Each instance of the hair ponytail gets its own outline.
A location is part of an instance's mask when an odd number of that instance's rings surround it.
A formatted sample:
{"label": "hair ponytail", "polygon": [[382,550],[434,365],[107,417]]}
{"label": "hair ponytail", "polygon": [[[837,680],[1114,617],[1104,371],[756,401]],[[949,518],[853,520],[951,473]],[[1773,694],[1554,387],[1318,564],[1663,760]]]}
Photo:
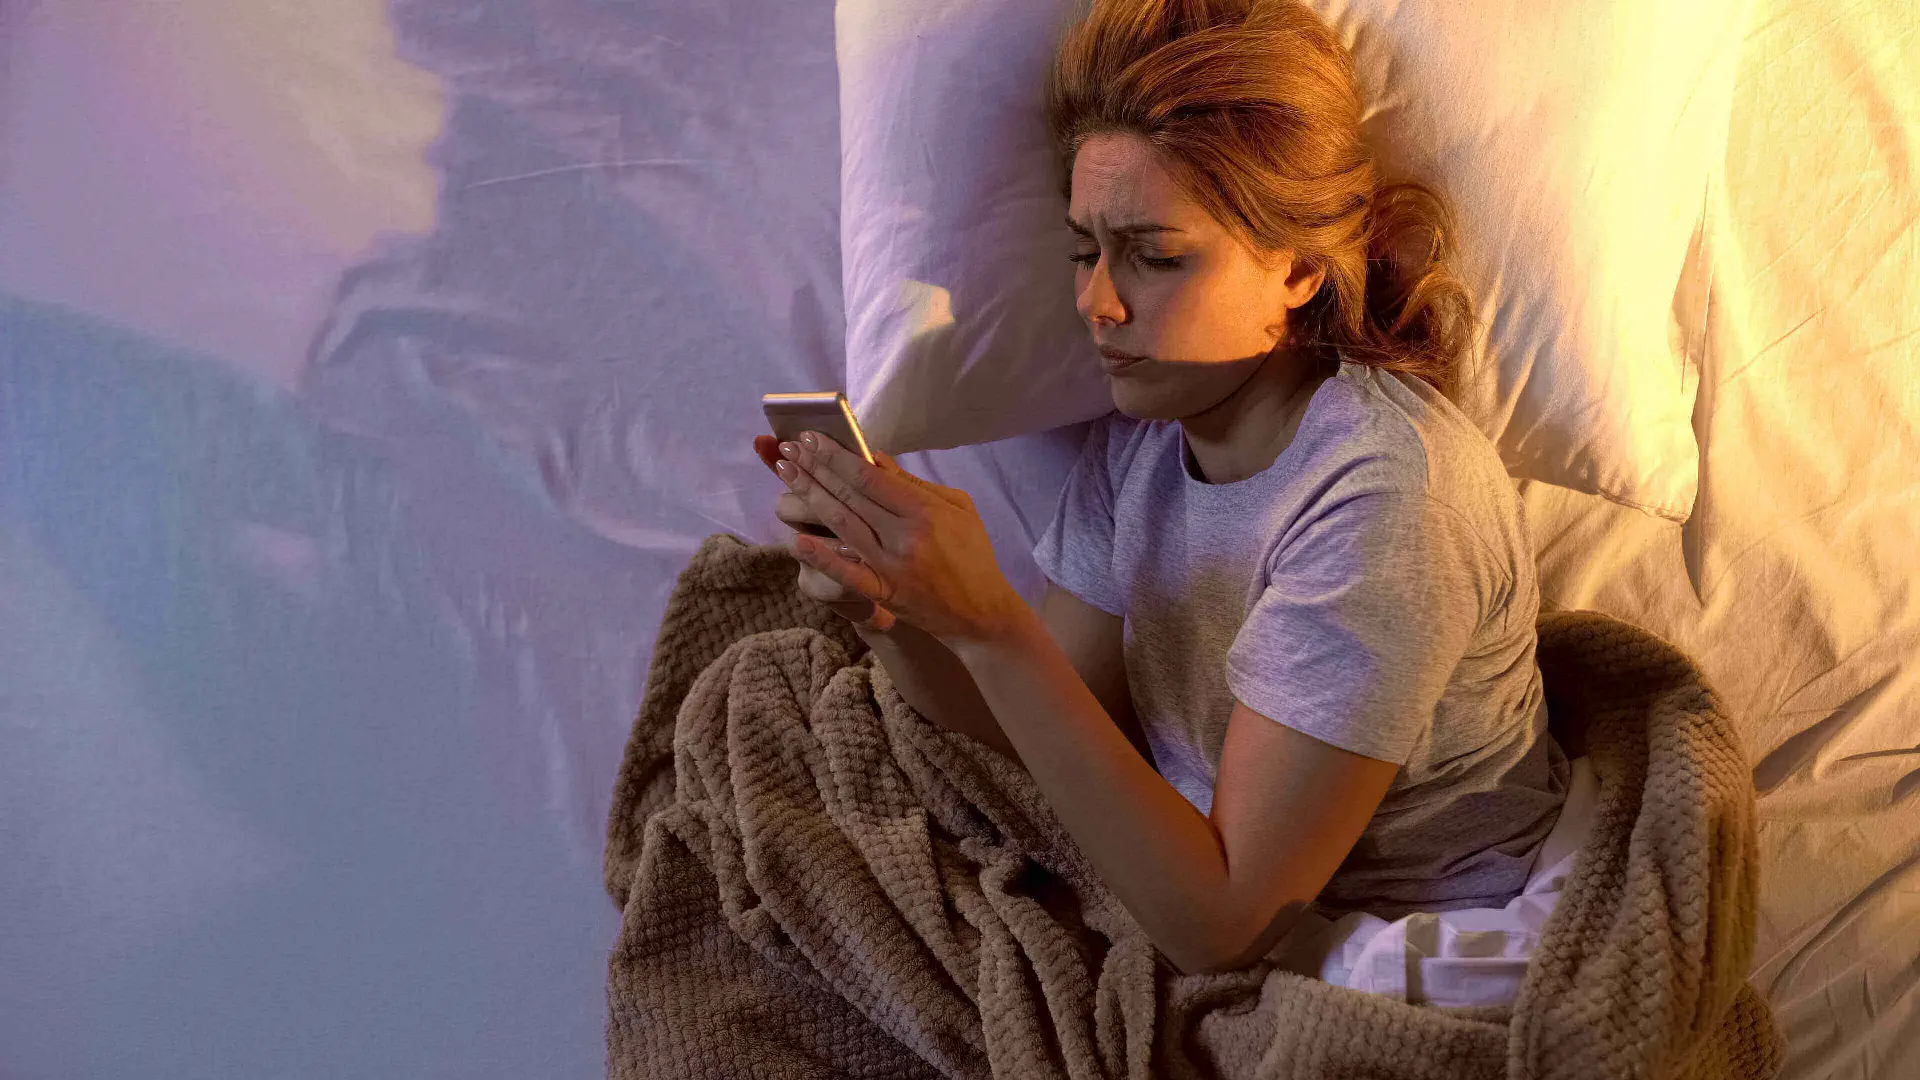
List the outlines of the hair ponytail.
{"label": "hair ponytail", "polygon": [[1450,210],[1439,194],[1416,182],[1382,182],[1359,134],[1360,105],[1349,55],[1330,29],[1296,0],[1095,0],[1086,18],[1069,29],[1056,52],[1047,88],[1047,118],[1059,155],[1063,189],[1070,185],[1073,158],[1084,139],[1100,132],[1127,132],[1141,137],[1168,161],[1195,200],[1258,252],[1286,251],[1327,273],[1319,294],[1291,315],[1290,341],[1297,348],[1412,375],[1450,394],[1474,329],[1471,299],[1450,268],[1455,238]]}
{"label": "hair ponytail", "polygon": [[1361,304],[1342,304],[1338,290],[1323,289],[1299,319],[1302,342],[1329,346],[1347,359],[1417,376],[1449,395],[1455,388],[1461,362],[1473,333],[1474,316],[1469,295],[1449,268],[1455,243],[1451,214],[1445,202],[1430,189],[1413,181],[1379,184],[1370,202],[1366,240],[1366,265]]}

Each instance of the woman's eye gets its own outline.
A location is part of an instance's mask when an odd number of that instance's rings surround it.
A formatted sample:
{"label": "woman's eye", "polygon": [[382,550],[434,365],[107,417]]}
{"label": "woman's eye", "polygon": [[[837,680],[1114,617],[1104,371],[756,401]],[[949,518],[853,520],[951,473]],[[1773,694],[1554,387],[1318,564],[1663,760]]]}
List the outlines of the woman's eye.
{"label": "woman's eye", "polygon": [[[1182,260],[1178,257],[1150,257],[1136,252],[1133,257],[1135,262],[1143,268],[1157,270],[1173,270],[1180,266]],[[1099,261],[1100,253],[1096,252],[1076,252],[1069,255],[1069,260],[1079,265],[1093,265]]]}

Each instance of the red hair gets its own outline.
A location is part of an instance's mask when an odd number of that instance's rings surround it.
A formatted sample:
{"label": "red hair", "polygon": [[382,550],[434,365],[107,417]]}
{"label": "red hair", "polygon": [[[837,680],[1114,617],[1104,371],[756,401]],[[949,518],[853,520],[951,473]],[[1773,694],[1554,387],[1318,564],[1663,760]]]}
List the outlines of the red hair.
{"label": "red hair", "polygon": [[1416,376],[1450,393],[1473,329],[1471,297],[1449,268],[1453,237],[1451,211],[1439,194],[1416,182],[1382,182],[1359,133],[1361,106],[1349,54],[1329,27],[1296,0],[1095,0],[1086,18],[1069,28],[1056,51],[1047,86],[1047,118],[1069,196],[1074,156],[1088,136],[1112,132],[1135,134],[1154,149],[1197,203],[1262,257],[1288,250],[1326,275],[1317,296],[1291,314],[1289,341],[1332,362],[1338,357]]}

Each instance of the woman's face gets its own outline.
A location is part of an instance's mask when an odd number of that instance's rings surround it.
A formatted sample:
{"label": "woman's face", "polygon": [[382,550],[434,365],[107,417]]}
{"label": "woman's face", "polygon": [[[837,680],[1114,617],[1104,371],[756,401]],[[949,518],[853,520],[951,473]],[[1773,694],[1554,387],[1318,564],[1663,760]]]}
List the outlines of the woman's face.
{"label": "woman's face", "polygon": [[1321,274],[1295,274],[1290,251],[1263,262],[1185,194],[1148,144],[1132,134],[1107,133],[1090,136],[1079,149],[1073,168],[1068,224],[1076,236],[1076,304],[1098,348],[1145,359],[1129,361],[1104,357],[1116,407],[1129,416],[1144,419],[1174,419],[1195,415],[1222,401],[1258,369],[1284,333],[1288,311],[1312,298]]}

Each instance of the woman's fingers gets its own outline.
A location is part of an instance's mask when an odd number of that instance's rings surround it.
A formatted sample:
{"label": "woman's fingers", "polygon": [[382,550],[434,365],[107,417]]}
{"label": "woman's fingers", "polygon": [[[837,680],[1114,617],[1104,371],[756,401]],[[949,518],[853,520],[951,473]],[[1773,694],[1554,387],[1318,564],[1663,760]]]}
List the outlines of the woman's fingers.
{"label": "woman's fingers", "polygon": [[[860,488],[829,468],[827,459],[818,449],[808,450],[798,443],[780,443],[783,458],[775,469],[791,490],[802,498],[816,520],[857,551],[876,554],[884,549],[884,541],[898,539],[900,518],[870,500]],[[832,440],[819,439],[815,448]]]}
{"label": "woman's fingers", "polygon": [[864,600],[862,596],[819,571],[803,564],[800,569],[797,580],[798,587],[802,593],[812,599],[825,603],[841,603]]}
{"label": "woman's fingers", "polygon": [[778,476],[778,463],[783,459],[778,450],[779,440],[771,435],[758,435],[753,438],[753,443],[756,454],[769,471]]}
{"label": "woman's fingers", "polygon": [[892,456],[882,451],[872,450],[876,465],[885,472],[943,501],[956,506],[964,505],[963,498],[964,494],[961,490],[937,484],[915,475],[903,469]]}
{"label": "woman's fingers", "polygon": [[778,448],[779,440],[771,435],[758,435],[753,438],[753,443],[756,453],[770,471],[774,470],[776,464],[781,458]]}
{"label": "woman's fingers", "polygon": [[891,611],[843,586],[813,568],[803,565],[798,574],[798,587],[802,594],[827,605],[837,614],[858,625],[878,630],[887,630],[897,621]]}
{"label": "woman's fingers", "polygon": [[[924,500],[921,490],[910,475],[899,470],[890,457],[875,451],[876,462],[885,461],[888,465],[870,464],[858,454],[845,448],[823,432],[810,431],[803,434],[797,460],[838,498],[868,518],[866,507],[871,506],[892,517],[909,519],[917,516]],[[809,437],[813,440],[811,446],[806,444]]]}
{"label": "woman's fingers", "polygon": [[[971,499],[964,491],[932,483],[905,471],[884,451],[873,451],[874,463],[869,463],[822,432],[808,431],[798,443],[783,442],[772,436],[756,436],[754,443],[757,454],[786,482],[799,501],[776,510],[780,519],[799,531],[817,536],[824,526],[856,548],[875,552],[902,542],[915,525],[925,524],[938,504],[972,511]],[[857,520],[844,529],[834,522],[848,515]],[[782,472],[783,463],[794,471]]]}
{"label": "woman's fingers", "polygon": [[[780,494],[776,502],[775,517],[798,532],[831,538],[835,535],[820,521],[817,513],[810,508],[801,496],[790,490]],[[768,434],[754,437],[755,452],[773,473],[779,474],[780,466],[787,463],[779,451],[780,440]]]}
{"label": "woman's fingers", "polygon": [[797,534],[793,539],[794,551],[804,566],[809,567],[856,594],[882,605],[890,598],[890,586],[871,565],[863,561],[851,560],[835,553],[836,541]]}
{"label": "woman's fingers", "polygon": [[820,524],[816,515],[801,496],[790,490],[781,492],[776,498],[775,511],[776,518],[791,527],[798,529],[805,525],[816,525]]}
{"label": "woman's fingers", "polygon": [[[802,499],[813,520],[818,522],[856,551],[877,553],[884,549],[881,539],[867,519],[838,499],[811,475],[790,461],[781,462],[780,475],[791,491]],[[885,513],[873,507],[872,511],[877,517]]]}

